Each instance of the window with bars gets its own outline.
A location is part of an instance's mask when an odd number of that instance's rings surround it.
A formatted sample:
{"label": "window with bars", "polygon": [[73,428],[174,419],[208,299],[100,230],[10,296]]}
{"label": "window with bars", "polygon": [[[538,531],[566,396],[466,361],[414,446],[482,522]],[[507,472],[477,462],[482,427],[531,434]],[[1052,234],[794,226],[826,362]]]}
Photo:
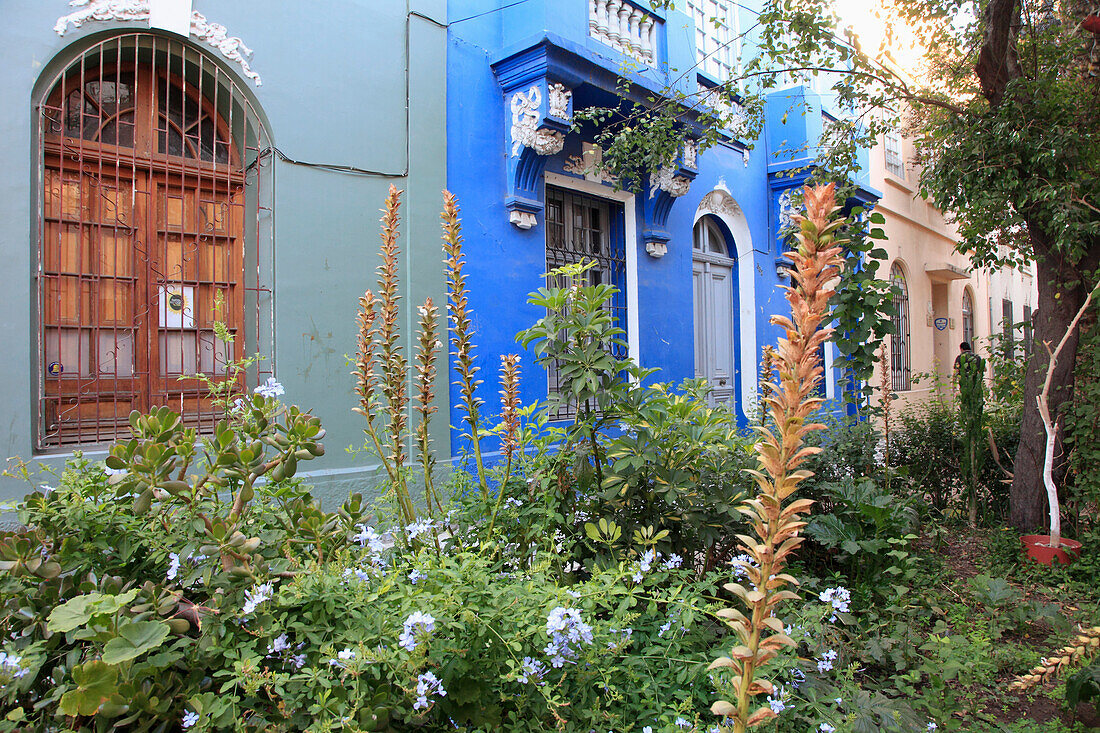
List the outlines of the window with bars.
{"label": "window with bars", "polygon": [[896,133],[887,133],[885,136],[885,143],[884,147],[885,155],[885,166],[887,171],[900,178],[905,178],[905,174],[904,161],[902,155],[902,148],[901,139]]}
{"label": "window with bars", "polygon": [[729,0],[688,0],[686,10],[694,21],[696,36],[696,47],[699,69],[722,82],[740,74],[741,44],[737,4]]}
{"label": "window with bars", "polygon": [[1011,360],[1015,358],[1015,327],[1012,302],[1008,299],[1002,299],[1002,333],[1004,352],[1007,359]]}
{"label": "window with bars", "polygon": [[[38,449],[105,443],[127,435],[129,412],[164,405],[180,412],[189,426],[210,430],[217,419],[199,374],[226,381],[230,360],[269,352],[273,346],[271,295],[270,167],[262,156],[271,143],[247,97],[221,68],[186,43],[140,32],[106,39],[87,49],[61,72],[37,107],[40,172],[37,269],[38,407],[36,439]],[[241,390],[271,374],[269,359],[244,374]],[[226,344],[215,339],[214,323],[225,323],[234,340]]]}
{"label": "window with bars", "polygon": [[[625,330],[627,325],[625,281],[626,267],[623,206],[619,203],[548,185],[546,189],[545,219],[546,223],[546,271],[550,272],[565,265],[593,261],[597,264],[585,272],[591,285],[610,284],[619,289],[609,306],[618,327]],[[560,391],[559,369],[552,364],[547,373],[549,395]],[[559,408],[551,419],[567,419],[576,415],[577,405],[570,403]],[[618,344],[608,344],[607,348],[618,358],[627,358],[626,347]],[[564,287],[567,282],[548,276],[547,287]]]}
{"label": "window with bars", "polygon": [[974,317],[973,298],[969,289],[964,289],[962,300],[962,324],[963,336],[962,340],[974,347],[975,330],[974,321]]}
{"label": "window with bars", "polygon": [[1032,309],[1030,305],[1023,305],[1023,339],[1024,357],[1027,358],[1031,353],[1033,333],[1032,314]]}
{"label": "window with bars", "polygon": [[906,280],[903,270],[897,262],[891,267],[891,282],[895,289],[893,301],[893,319],[894,332],[891,336],[890,351],[892,390],[897,391],[907,391],[911,389],[910,368],[910,334],[908,292]]}

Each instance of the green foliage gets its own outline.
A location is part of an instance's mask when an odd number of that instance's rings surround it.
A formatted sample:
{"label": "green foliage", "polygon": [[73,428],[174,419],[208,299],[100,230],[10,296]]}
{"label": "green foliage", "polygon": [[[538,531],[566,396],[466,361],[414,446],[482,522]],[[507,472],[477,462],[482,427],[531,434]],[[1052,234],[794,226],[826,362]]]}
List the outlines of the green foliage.
{"label": "green foliage", "polygon": [[889,573],[895,564],[909,556],[905,548],[916,537],[910,533],[916,523],[917,513],[913,508],[888,492],[883,491],[873,479],[864,478],[828,484],[819,487],[820,495],[818,511],[809,518],[805,534],[827,553],[829,564],[856,583],[867,582],[874,578],[883,578],[883,572]]}
{"label": "green foliage", "polygon": [[[888,259],[887,253],[877,244],[887,238],[881,226],[886,221],[882,214],[875,212],[867,216],[869,227],[851,226],[856,233],[847,240],[844,254],[846,263],[831,301],[831,315],[836,321],[836,330],[832,339],[844,361],[843,392],[845,401],[853,401],[861,415],[868,410],[874,389],[874,376],[883,340],[894,331],[892,319],[894,287],[876,276],[881,265]],[[859,206],[850,212],[855,222],[860,222],[864,212]]]}
{"label": "green foliage", "polygon": [[1067,704],[1073,709],[1080,703],[1092,700],[1100,700],[1100,662],[1082,669],[1067,679],[1065,687]]}
{"label": "green foliage", "polygon": [[968,514],[971,527],[976,524],[978,508],[978,481],[986,456],[984,422],[985,389],[984,380],[985,376],[984,361],[973,353],[962,353],[958,359],[957,366],[958,393],[962,479],[966,487]]}
{"label": "green foliage", "polygon": [[992,640],[1000,639],[1006,632],[1021,633],[1033,622],[1047,622],[1057,633],[1066,633],[1072,628],[1057,605],[1030,599],[1025,602],[1022,593],[1005,579],[982,574],[970,579],[971,590],[988,619],[988,632]]}
{"label": "green foliage", "polygon": [[1065,412],[1065,444],[1068,453],[1073,501],[1080,508],[1100,501],[1100,320],[1096,320],[1089,328],[1082,330],[1075,373],[1074,398],[1072,405]]}

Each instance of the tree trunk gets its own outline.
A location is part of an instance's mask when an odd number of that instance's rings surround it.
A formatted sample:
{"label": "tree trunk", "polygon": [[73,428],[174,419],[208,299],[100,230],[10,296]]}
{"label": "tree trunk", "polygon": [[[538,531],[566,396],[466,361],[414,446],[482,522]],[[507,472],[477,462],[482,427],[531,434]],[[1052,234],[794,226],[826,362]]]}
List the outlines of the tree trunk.
{"label": "tree trunk", "polygon": [[[1036,400],[1043,387],[1050,356],[1044,341],[1053,349],[1065,333],[1089,291],[1089,284],[1081,282],[1082,274],[1090,271],[1080,263],[1075,267],[1064,261],[1060,255],[1046,246],[1045,238],[1033,226],[1031,232],[1036,258],[1035,266],[1038,291],[1038,307],[1035,313],[1034,335],[1026,372],[1019,446],[1015,457],[1010,497],[1010,524],[1025,533],[1039,528],[1045,534],[1047,521],[1047,501],[1043,481],[1044,452],[1046,437]],[[1072,399],[1074,374],[1079,338],[1079,333],[1073,333],[1068,339],[1055,367],[1049,400],[1051,416],[1059,420],[1061,406]],[[1061,487],[1066,472],[1062,436],[1059,432],[1055,446],[1054,480]]]}

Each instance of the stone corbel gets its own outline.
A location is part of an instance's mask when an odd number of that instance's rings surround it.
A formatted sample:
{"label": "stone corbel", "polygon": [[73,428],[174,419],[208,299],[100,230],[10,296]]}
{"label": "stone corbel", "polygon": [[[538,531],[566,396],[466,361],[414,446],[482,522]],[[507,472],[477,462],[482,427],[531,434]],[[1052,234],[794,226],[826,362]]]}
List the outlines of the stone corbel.
{"label": "stone corbel", "polygon": [[562,84],[541,78],[523,84],[517,88],[505,90],[505,98],[508,104],[509,124],[505,138],[507,149],[507,193],[505,202],[511,223],[521,229],[529,229],[536,225],[538,215],[544,209],[540,197],[540,185],[547,157],[561,152],[573,115],[572,92]]}
{"label": "stone corbel", "polygon": [[688,141],[677,165],[663,167],[655,174],[651,174],[647,188],[649,194],[644,198],[642,235],[648,255],[655,258],[663,257],[667,252],[667,245],[671,237],[666,227],[670,210],[676,199],[686,194],[697,173],[695,169],[697,152],[694,141]]}

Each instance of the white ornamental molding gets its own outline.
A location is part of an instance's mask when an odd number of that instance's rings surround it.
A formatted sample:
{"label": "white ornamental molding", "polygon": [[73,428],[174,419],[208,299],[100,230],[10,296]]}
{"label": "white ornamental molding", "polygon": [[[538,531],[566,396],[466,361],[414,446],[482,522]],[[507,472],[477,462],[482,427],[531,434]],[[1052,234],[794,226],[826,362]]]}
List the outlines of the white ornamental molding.
{"label": "white ornamental molding", "polygon": [[554,83],[549,85],[548,90],[548,106],[550,116],[565,120],[570,120],[569,105],[572,96],[572,92],[560,83]]}
{"label": "white ornamental molding", "polygon": [[525,92],[517,92],[511,97],[510,106],[512,115],[511,136],[512,141],[511,156],[518,157],[523,147],[530,147],[539,155],[552,155],[561,151],[564,145],[564,134],[555,130],[537,127],[540,121],[541,91],[537,84]]}
{"label": "white ornamental molding", "polygon": [[723,215],[736,219],[743,216],[742,210],[735,200],[727,192],[720,190],[714,190],[704,196],[698,207],[701,212]]}
{"label": "white ornamental molding", "polygon": [[684,142],[683,153],[683,159],[684,167],[695,169],[697,166],[697,160],[698,150],[697,143],[693,140],[688,140]]}
{"label": "white ornamental molding", "polygon": [[558,154],[564,148],[564,134],[559,131],[544,128],[536,129],[535,138],[531,147],[537,154],[545,156]]}
{"label": "white ornamental molding", "polygon": [[537,222],[535,213],[518,210],[512,210],[509,215],[509,222],[520,229],[526,230],[534,227]]}
{"label": "white ornamental molding", "polygon": [[586,156],[570,155],[563,166],[563,171],[586,179],[595,182],[614,184],[618,179],[602,165],[602,157],[595,155],[589,155],[586,147]]}
{"label": "white ornamental molding", "polygon": [[688,192],[690,185],[690,180],[683,176],[675,174],[676,169],[668,166],[663,166],[653,178],[651,182],[650,191],[650,199],[657,195],[658,190],[663,191],[673,198],[677,198],[684,195]]}
{"label": "white ornamental molding", "polygon": [[779,223],[781,231],[789,229],[793,224],[792,215],[796,213],[792,201],[791,190],[786,190],[779,196],[778,201],[780,209],[779,212]]}
{"label": "white ornamental molding", "polygon": [[541,105],[541,91],[538,86],[533,86],[526,92],[517,92],[511,97],[510,106],[512,117],[511,135],[512,143],[511,155],[515,157],[519,155],[523,147],[533,147],[536,135],[539,118],[539,109]]}
{"label": "white ornamental molding", "polygon": [[[150,0],[70,0],[69,6],[78,9],[58,19],[54,27],[55,32],[62,37],[72,27],[76,29],[89,22],[148,22],[150,18]],[[243,76],[249,79],[258,87],[262,82],[259,74],[251,69],[249,64],[254,52],[238,37],[230,36],[225,26],[209,21],[200,13],[196,11],[191,15],[190,35],[216,48],[226,59],[239,65]]]}
{"label": "white ornamental molding", "polygon": [[648,241],[646,244],[646,251],[648,255],[656,259],[660,259],[667,254],[667,243],[662,241]]}

